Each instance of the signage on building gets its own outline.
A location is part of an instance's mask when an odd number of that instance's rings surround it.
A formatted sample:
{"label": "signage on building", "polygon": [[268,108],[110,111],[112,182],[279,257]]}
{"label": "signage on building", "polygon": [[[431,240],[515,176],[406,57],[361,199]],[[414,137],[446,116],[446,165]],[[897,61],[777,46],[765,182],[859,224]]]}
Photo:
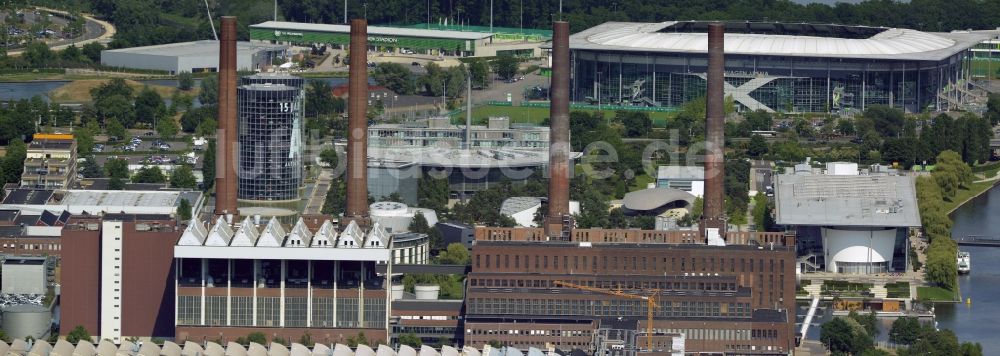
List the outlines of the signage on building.
{"label": "signage on building", "polygon": [[368,38],[368,42],[372,42],[391,43],[398,43],[398,39],[393,37],[370,36],[369,36]]}
{"label": "signage on building", "polygon": [[288,36],[298,36],[300,37],[304,35],[300,32],[292,32],[277,30],[275,30],[274,33],[275,37]]}

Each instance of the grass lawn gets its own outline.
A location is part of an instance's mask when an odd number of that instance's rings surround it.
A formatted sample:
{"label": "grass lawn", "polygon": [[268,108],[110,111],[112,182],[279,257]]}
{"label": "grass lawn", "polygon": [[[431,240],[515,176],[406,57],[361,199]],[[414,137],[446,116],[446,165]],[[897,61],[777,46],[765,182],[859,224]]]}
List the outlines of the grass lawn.
{"label": "grass lawn", "polygon": [[917,288],[918,299],[924,301],[954,301],[958,299],[955,293],[946,289],[939,287],[935,287],[921,286]]}
{"label": "grass lawn", "polygon": [[[52,90],[48,94],[49,98],[55,102],[90,102],[92,99],[89,91],[109,81],[109,79],[100,79],[102,80],[91,79],[87,80],[78,80],[71,82]],[[170,98],[177,89],[173,87],[156,85],[148,85],[164,98]],[[144,87],[143,83],[131,80],[126,80],[126,83],[137,93]],[[200,91],[199,86],[183,93],[192,96],[197,96]]]}
{"label": "grass lawn", "polygon": [[635,177],[633,184],[629,187],[629,191],[634,191],[646,189],[648,184],[656,182],[656,178],[648,174],[645,173]]}
{"label": "grass lawn", "polygon": [[959,189],[955,197],[950,200],[952,201],[945,200],[943,203],[946,211],[950,212],[956,209],[970,199],[987,190],[992,187],[995,182],[993,181],[987,181],[985,182],[972,183],[968,189]]}
{"label": "grass lawn", "polygon": [[[524,124],[539,124],[549,117],[549,108],[545,107],[494,106],[492,105],[482,105],[473,107],[473,123],[485,123],[489,116],[510,116],[511,123]],[[664,127],[668,119],[673,117],[676,113],[656,112],[649,112],[654,127]],[[459,112],[452,116],[452,121],[458,123],[464,123],[465,117],[465,112]],[[615,117],[615,111],[611,110],[600,110],[604,112],[604,117],[609,119]],[[573,111],[587,111],[591,112],[596,110],[570,109]]]}

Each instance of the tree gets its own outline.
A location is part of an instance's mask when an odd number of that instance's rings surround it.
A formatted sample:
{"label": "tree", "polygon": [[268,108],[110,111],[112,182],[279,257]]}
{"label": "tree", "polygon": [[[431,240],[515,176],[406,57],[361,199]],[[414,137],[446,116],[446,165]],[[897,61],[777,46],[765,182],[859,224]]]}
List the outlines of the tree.
{"label": "tree", "polygon": [[72,44],[71,45],[62,50],[59,54],[59,58],[67,62],[78,62],[81,58],[82,54],[79,48]]}
{"label": "tree", "polygon": [[86,59],[92,63],[100,63],[101,51],[104,50],[104,46],[98,42],[92,42],[82,46],[81,51],[83,55]]}
{"label": "tree", "polygon": [[125,182],[122,178],[116,177],[111,177],[109,181],[108,188],[110,190],[123,190],[125,187]]}
{"label": "tree", "polygon": [[480,58],[475,58],[469,62],[469,70],[473,88],[486,89],[489,85],[488,77],[490,68],[488,63],[484,60]]}
{"label": "tree", "polygon": [[398,94],[405,95],[413,94],[415,91],[414,79],[411,71],[401,64],[385,62],[378,64],[372,73],[372,77],[377,85],[384,86],[390,90]]}
{"label": "tree", "polygon": [[159,167],[155,166],[147,166],[140,168],[132,178],[133,183],[161,183],[166,182],[166,178],[163,174]]}
{"label": "tree", "polygon": [[78,172],[86,178],[100,178],[104,176],[104,173],[100,166],[96,162],[93,156],[87,156],[81,164]]}
{"label": "tree", "polygon": [[307,347],[307,348],[311,348],[315,346],[315,343],[312,338],[311,335],[308,330],[304,332],[304,333],[300,338],[298,343]]}
{"label": "tree", "polygon": [[748,143],[747,155],[751,157],[758,158],[768,153],[768,145],[765,139],[761,135],[755,134],[751,136],[749,144]]}
{"label": "tree", "polygon": [[203,155],[202,176],[203,174],[203,187],[206,192],[214,186],[215,178],[216,161],[215,157],[216,153],[216,144],[215,140],[210,140],[206,146],[206,149]]}
{"label": "tree", "polygon": [[498,78],[505,80],[509,79],[515,76],[517,73],[519,62],[518,58],[508,55],[503,55],[496,58],[491,65],[491,66]]}
{"label": "tree", "polygon": [[640,137],[649,133],[652,128],[652,122],[647,112],[618,110],[616,113],[616,120],[621,122],[625,128],[625,133],[627,137]]}
{"label": "tree", "polygon": [[879,332],[878,327],[878,322],[874,311],[864,315],[860,314],[855,311],[851,311],[848,316],[850,318],[858,322],[862,326],[864,327],[866,334],[872,337],[877,336]]}
{"label": "tree", "polygon": [[201,86],[201,91],[199,94],[199,100],[202,105],[207,106],[215,106],[218,102],[218,79],[217,75],[211,75],[202,79]]}
{"label": "tree", "polygon": [[470,258],[468,249],[460,243],[450,243],[445,250],[441,251],[437,257],[437,261],[439,264],[466,265],[470,263]]}
{"label": "tree", "polygon": [[190,203],[187,199],[181,199],[178,208],[178,218],[183,221],[191,220],[192,211],[192,207]]}
{"label": "tree", "polygon": [[123,126],[119,120],[114,118],[111,118],[106,121],[105,130],[108,136],[115,137],[120,140],[125,138],[127,134],[126,128]]}
{"label": "tree", "polygon": [[156,131],[161,137],[166,138],[171,138],[175,137],[178,132],[178,126],[174,119],[170,117],[159,120],[156,124]]}
{"label": "tree", "polygon": [[83,326],[79,325],[69,332],[66,337],[66,341],[72,344],[77,344],[81,341],[87,341],[92,343],[93,340],[88,332]]}
{"label": "tree", "polygon": [[821,325],[820,341],[834,354],[859,354],[864,350],[872,347],[873,340],[865,332],[865,328],[850,318],[846,318],[838,317]]}
{"label": "tree", "polygon": [[348,337],[346,341],[349,347],[356,348],[360,344],[368,345],[368,341],[364,333],[365,332],[360,332],[355,336]]}
{"label": "tree", "polygon": [[872,105],[867,107],[863,114],[863,119],[870,121],[875,131],[883,137],[898,137],[902,132],[905,119],[903,111],[897,108],[893,108],[883,105]]}
{"label": "tree", "polygon": [[42,68],[47,67],[50,62],[54,57],[52,52],[48,45],[40,41],[31,41],[26,47],[23,53],[24,58],[32,68]]}
{"label": "tree", "polygon": [[921,325],[918,318],[914,317],[900,317],[893,322],[889,334],[889,340],[895,343],[909,345],[916,341],[921,331]]}
{"label": "tree", "polygon": [[773,126],[773,118],[771,114],[763,110],[755,110],[747,113],[745,117],[745,122],[749,125],[749,130],[754,131],[770,131]]}
{"label": "tree", "polygon": [[420,348],[422,344],[421,339],[412,333],[405,333],[407,334],[400,335],[398,340],[400,344],[409,346],[415,348]]}
{"label": "tree", "polygon": [[19,140],[11,140],[7,147],[7,151],[2,160],[2,170],[6,183],[10,183],[19,182],[23,169],[27,148],[24,142]]}
{"label": "tree", "polygon": [[957,262],[955,257],[957,253],[957,246],[954,240],[945,238],[935,238],[931,243],[927,250],[925,270],[925,277],[926,281],[950,290],[954,290],[957,286]]}
{"label": "tree", "polygon": [[941,188],[944,197],[949,198],[953,198],[956,194],[958,189],[971,183],[973,176],[970,167],[964,162],[959,154],[953,151],[947,150],[938,154],[936,166],[931,175]]}
{"label": "tree", "polygon": [[418,182],[418,206],[434,210],[439,212],[446,211],[447,207],[450,190],[447,179],[434,177],[429,174],[424,174]]}
{"label": "tree", "polygon": [[335,110],[334,98],[332,94],[332,89],[329,83],[323,80],[310,80],[306,90],[305,107],[305,113],[306,117],[316,117],[322,115],[327,115],[332,114]]}
{"label": "tree", "polygon": [[147,86],[145,86],[136,97],[134,105],[135,110],[136,122],[152,124],[156,123],[159,131],[159,125],[161,121],[173,121],[171,120],[161,120],[167,116],[167,109],[161,96],[154,90]]}
{"label": "tree", "polygon": [[197,188],[197,181],[190,166],[186,165],[181,165],[171,171],[170,182],[171,187],[180,188]]}
{"label": "tree", "polygon": [[339,160],[339,156],[334,148],[326,148],[320,152],[320,161],[325,164],[329,167],[334,168],[338,166]]}
{"label": "tree", "polygon": [[192,73],[185,71],[183,71],[178,74],[178,89],[185,91],[188,91],[192,89],[194,84],[194,81]]}
{"label": "tree", "polygon": [[251,332],[247,337],[247,341],[249,342],[256,343],[262,345],[266,345],[267,343],[267,339],[265,335],[263,333],[259,332]]}
{"label": "tree", "polygon": [[841,135],[848,136],[852,136],[856,133],[853,120],[848,118],[842,118],[837,121],[837,130]]}

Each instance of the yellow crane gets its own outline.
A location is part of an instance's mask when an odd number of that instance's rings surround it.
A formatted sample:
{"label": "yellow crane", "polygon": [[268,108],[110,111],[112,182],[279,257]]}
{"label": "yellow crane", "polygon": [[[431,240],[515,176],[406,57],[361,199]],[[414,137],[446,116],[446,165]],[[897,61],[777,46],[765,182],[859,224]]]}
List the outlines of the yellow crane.
{"label": "yellow crane", "polygon": [[657,307],[656,297],[659,293],[658,289],[645,290],[649,295],[638,295],[626,293],[620,289],[613,290],[609,289],[591,287],[563,281],[554,281],[553,283],[558,286],[588,291],[629,299],[639,299],[647,301],[647,322],[646,349],[652,351],[653,323],[654,312]]}

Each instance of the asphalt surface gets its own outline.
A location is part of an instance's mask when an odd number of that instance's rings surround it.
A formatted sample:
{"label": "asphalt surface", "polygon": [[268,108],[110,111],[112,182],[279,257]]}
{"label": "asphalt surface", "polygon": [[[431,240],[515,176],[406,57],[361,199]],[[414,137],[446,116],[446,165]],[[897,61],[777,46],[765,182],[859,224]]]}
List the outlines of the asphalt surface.
{"label": "asphalt surface", "polygon": [[[109,23],[99,20],[87,15],[83,15],[85,19],[84,33],[80,36],[68,39],[57,39],[46,42],[50,48],[59,49],[71,45],[75,45],[80,46],[86,43],[102,40],[109,40],[115,31],[114,27]],[[52,29],[61,28],[67,24],[66,20],[58,16],[53,16],[49,18],[53,24]],[[27,22],[32,23],[38,18],[45,15],[35,15],[33,12],[25,11],[25,18]],[[43,8],[39,7],[41,13],[45,11],[53,12],[66,13],[63,11]],[[14,49],[9,52],[10,55],[19,55],[24,49]]]}

